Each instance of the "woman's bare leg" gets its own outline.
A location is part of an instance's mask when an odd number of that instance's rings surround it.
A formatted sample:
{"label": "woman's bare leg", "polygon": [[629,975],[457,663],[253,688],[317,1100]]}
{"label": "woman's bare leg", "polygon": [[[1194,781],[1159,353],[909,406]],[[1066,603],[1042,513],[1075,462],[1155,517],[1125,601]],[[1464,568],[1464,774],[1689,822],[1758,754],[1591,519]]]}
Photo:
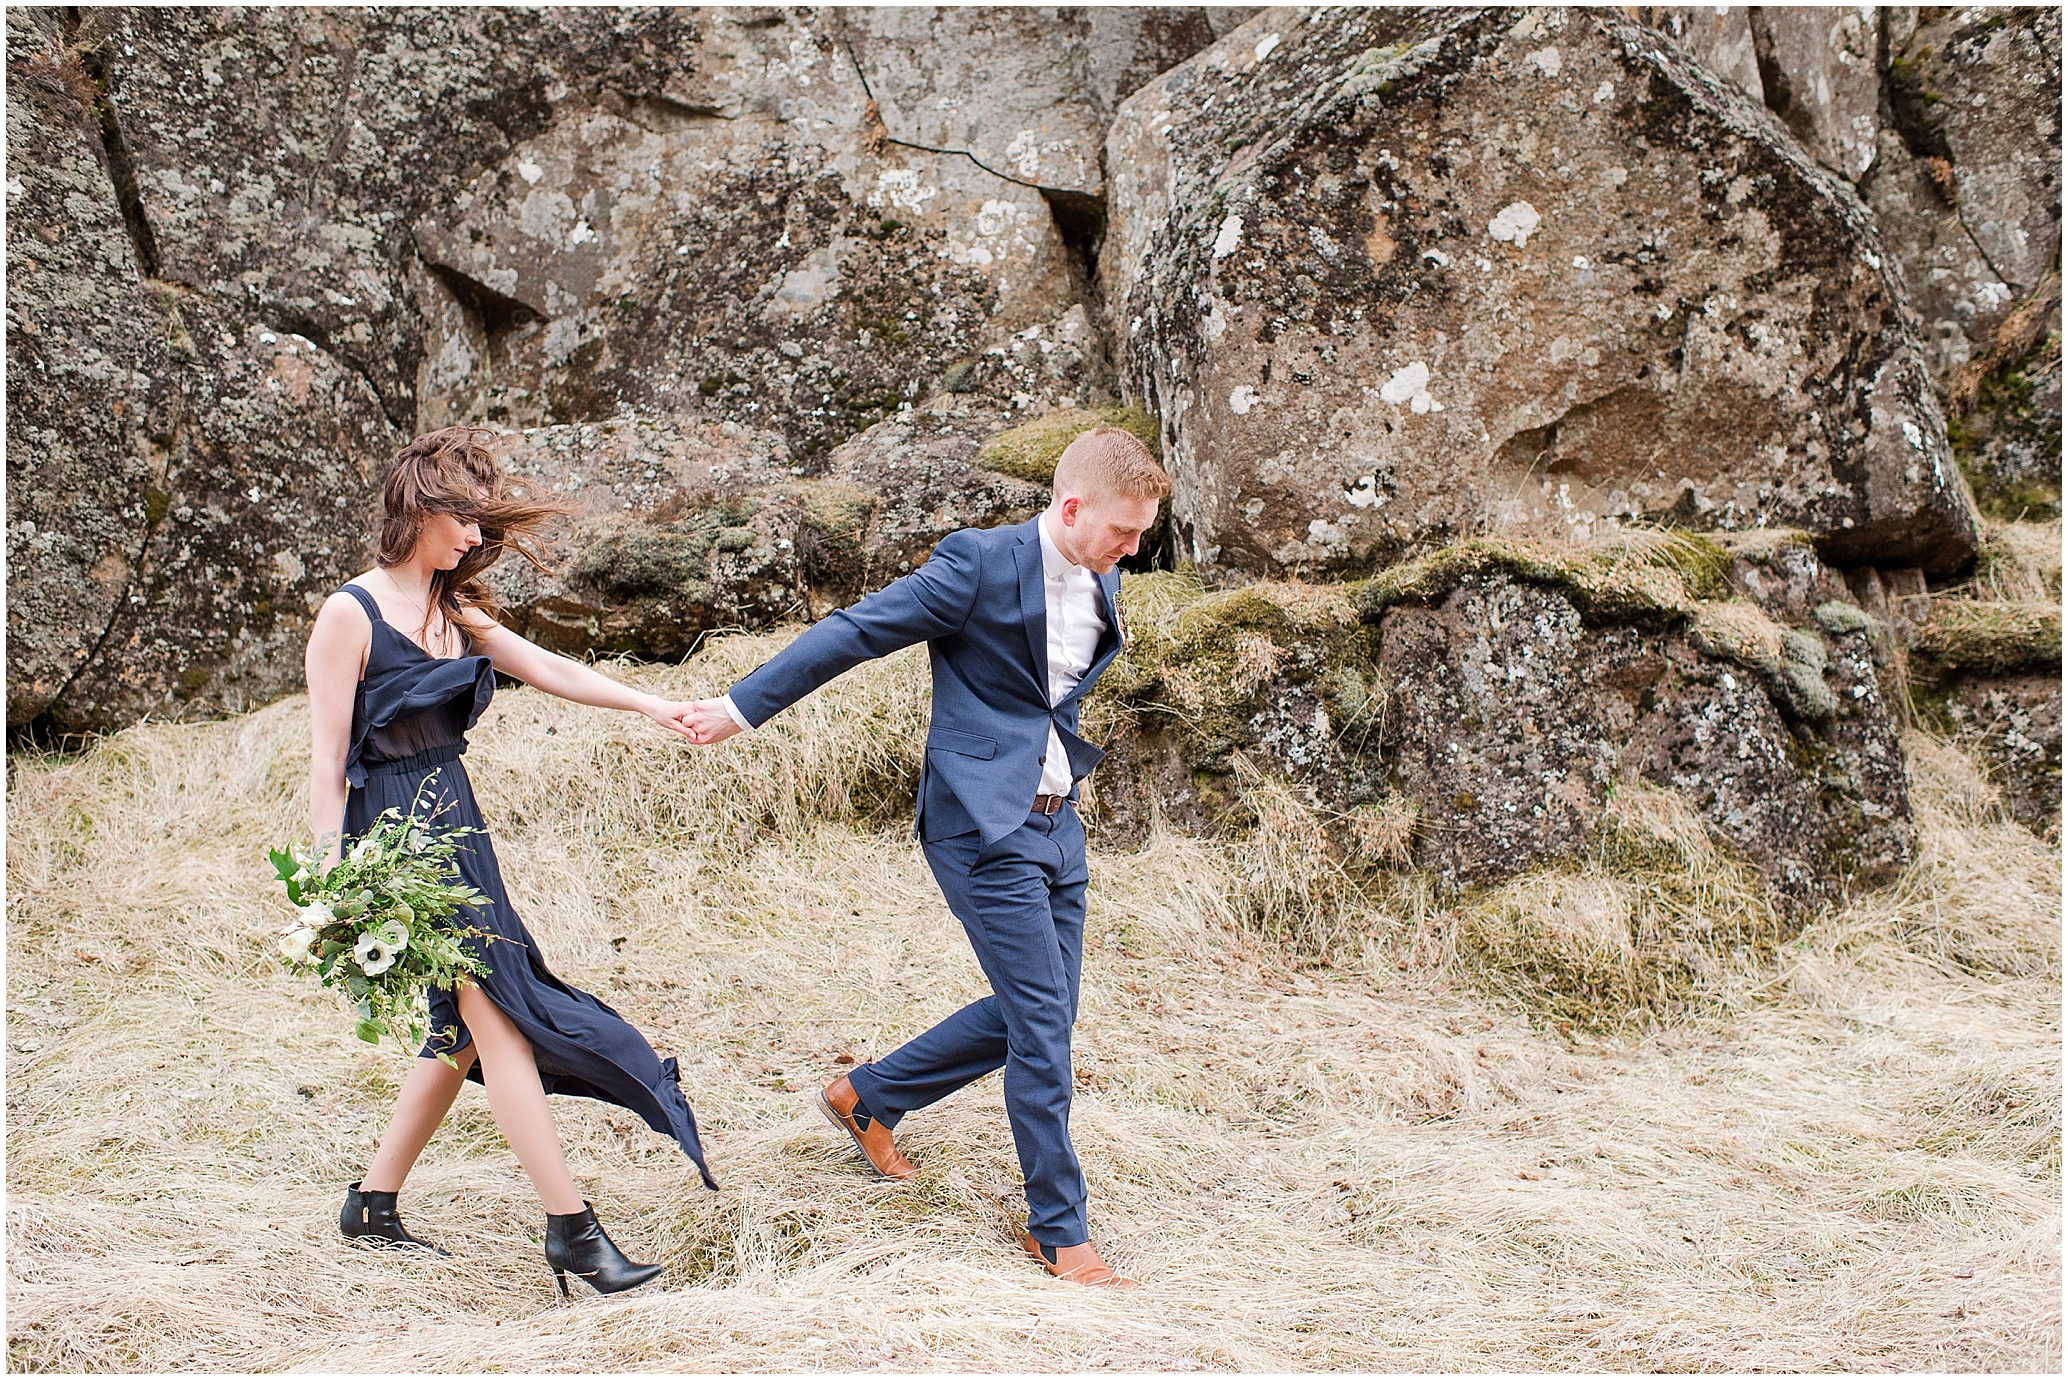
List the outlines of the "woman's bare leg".
{"label": "woman's bare leg", "polygon": [[516,1026],[472,984],[461,986],[457,995],[461,1017],[474,1038],[473,1047],[479,1056],[492,1116],[530,1178],[548,1214],[559,1215],[579,1214],[586,1205],[572,1181],[542,1087],[532,1048]]}
{"label": "woman's bare leg", "polygon": [[399,1192],[408,1173],[451,1108],[475,1056],[471,1046],[455,1055],[456,1069],[435,1058],[418,1058],[402,1085],[393,1116],[361,1183],[367,1191]]}

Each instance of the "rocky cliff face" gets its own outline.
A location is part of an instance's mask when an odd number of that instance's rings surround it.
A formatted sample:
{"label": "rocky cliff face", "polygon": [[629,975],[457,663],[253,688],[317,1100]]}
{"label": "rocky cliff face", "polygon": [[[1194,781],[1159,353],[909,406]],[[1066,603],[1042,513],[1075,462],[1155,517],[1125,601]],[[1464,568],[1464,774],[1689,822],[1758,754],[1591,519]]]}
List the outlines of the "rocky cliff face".
{"label": "rocky cliff face", "polygon": [[[273,9],[11,11],[10,70],[10,725],[88,730],[148,714],[235,710],[294,687],[308,618],[325,593],[363,564],[379,466],[407,435],[460,419],[558,428],[634,418],[678,436],[730,423],[763,468],[829,473],[833,449],[882,419],[944,439],[965,460],[982,436],[1049,407],[1112,401],[1110,368],[1089,270],[1100,218],[1098,154],[1110,109],[1134,86],[1232,27],[1234,13],[1197,9],[1006,12],[717,9]],[[679,643],[603,630],[652,622],[649,596],[617,581],[626,601],[563,644],[578,651]],[[941,511],[983,513],[992,482],[968,467],[942,475],[961,497]],[[735,611],[761,621],[803,606],[764,590]],[[580,464],[548,482],[581,483]],[[908,421],[931,398],[933,422]]]}
{"label": "rocky cliff face", "polygon": [[[365,564],[380,466],[406,436],[460,419],[490,423],[512,471],[570,501],[555,572],[498,571],[511,622],[566,653],[680,657],[708,630],[812,617],[912,568],[944,532],[1035,512],[1059,437],[1097,417],[1157,438],[1179,484],[1155,560],[1196,569],[1143,577],[1168,616],[1107,697],[1119,751],[1160,794],[1106,802],[1121,835],[1157,810],[1220,828],[1249,762],[1341,814],[1359,850],[1465,881],[1583,849],[1618,789],[1685,790],[1709,829],[1805,901],[1895,865],[1907,846],[1887,708],[1910,668],[1923,711],[1997,754],[2035,828],[2058,816],[2058,685],[2024,659],[1948,651],[1946,604],[2057,604],[2055,583],[1994,593],[1971,488],[1994,534],[2059,515],[2059,12],[2051,9],[728,9],[17,9],[9,11],[9,726],[54,733],[243,707],[296,688],[307,620],[330,588]],[[1655,562],[1625,559],[1634,524],[1728,559],[1668,599]]]}

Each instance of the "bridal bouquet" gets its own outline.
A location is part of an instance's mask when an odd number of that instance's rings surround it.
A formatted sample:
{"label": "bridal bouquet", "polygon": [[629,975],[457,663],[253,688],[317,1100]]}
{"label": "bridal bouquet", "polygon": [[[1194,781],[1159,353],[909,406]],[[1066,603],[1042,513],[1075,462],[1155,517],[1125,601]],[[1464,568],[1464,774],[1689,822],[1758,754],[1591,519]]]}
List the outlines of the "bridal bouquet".
{"label": "bridal bouquet", "polygon": [[486,899],[462,880],[454,858],[462,836],[478,831],[468,828],[433,831],[423,810],[432,782],[427,778],[408,814],[390,808],[327,870],[321,866],[326,847],[271,849],[268,855],[298,916],[279,933],[278,952],[293,967],[316,974],[324,986],[344,989],[357,1006],[356,1036],[372,1044],[389,1033],[414,1054],[426,1039],[427,988],[452,986],[460,978],[485,976],[489,968],[462,948],[463,941],[486,933],[456,921],[462,911]]}

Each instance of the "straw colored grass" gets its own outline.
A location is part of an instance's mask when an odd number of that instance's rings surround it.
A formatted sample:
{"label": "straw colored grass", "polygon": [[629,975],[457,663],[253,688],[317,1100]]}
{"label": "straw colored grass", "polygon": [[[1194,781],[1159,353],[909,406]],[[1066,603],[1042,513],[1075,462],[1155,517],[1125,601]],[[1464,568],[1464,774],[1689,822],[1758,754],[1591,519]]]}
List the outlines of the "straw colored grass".
{"label": "straw colored grass", "polygon": [[[908,1120],[900,1138],[923,1172],[905,1184],[872,1180],[810,1108],[810,1090],[852,1061],[876,1056],[983,990],[968,948],[887,800],[906,794],[924,709],[923,662],[912,653],[844,679],[760,734],[699,754],[641,723],[514,691],[498,697],[469,757],[513,892],[558,970],[613,1002],[681,1062],[724,1192],[705,1193],[678,1152],[622,1111],[556,1102],[575,1177],[621,1242],[671,1268],[646,1291],[560,1305],[539,1259],[540,1210],[471,1086],[405,1191],[410,1224],[454,1252],[434,1263],[352,1248],[335,1235],[341,1185],[362,1169],[405,1062],[355,1043],[333,997],[272,963],[265,938],[283,917],[259,858],[300,819],[307,709],[296,699],[231,722],[132,728],[71,759],[13,761],[8,808],[8,1322],[11,1365],[35,1370],[1559,1369],[2057,1369],[2059,1364],[2059,855],[2008,822],[1964,756],[1922,738],[1910,745],[1923,855],[1900,884],[1818,919],[1707,1008],[1620,1039],[1570,1038],[1443,961],[1453,916],[1424,889],[1358,890],[1286,845],[1301,825],[1260,779],[1250,802],[1281,834],[1211,843],[1160,833],[1136,854],[1095,853],[1073,1127],[1091,1184],[1093,1232],[1143,1288],[1116,1296],[1047,1281],[1018,1256],[1016,1167],[995,1078]],[[733,638],[679,668],[614,672],[683,694],[715,690],[777,643]]]}

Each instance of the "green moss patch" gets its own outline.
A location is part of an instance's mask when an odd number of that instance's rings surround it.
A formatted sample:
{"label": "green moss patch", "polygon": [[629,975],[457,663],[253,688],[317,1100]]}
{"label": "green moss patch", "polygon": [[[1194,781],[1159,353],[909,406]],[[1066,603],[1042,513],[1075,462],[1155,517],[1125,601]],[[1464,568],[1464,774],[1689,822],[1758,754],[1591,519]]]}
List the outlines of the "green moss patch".
{"label": "green moss patch", "polygon": [[1837,701],[1823,678],[1828,656],[1822,639],[1813,631],[1783,627],[1747,601],[1731,600],[1703,603],[1697,608],[1691,630],[1693,642],[1704,652],[1735,663],[1759,674],[1769,689],[1800,718],[1822,720],[1836,712]]}
{"label": "green moss patch", "polygon": [[1382,717],[1385,696],[1373,670],[1373,630],[1364,625],[1341,586],[1263,583],[1206,593],[1190,571],[1132,574],[1124,580],[1122,603],[1131,639],[1086,706],[1085,732],[1097,742],[1110,737],[1123,726],[1149,719],[1174,736],[1186,768],[1218,778],[1229,772],[1232,755],[1257,745],[1259,715],[1272,713],[1289,689],[1318,695],[1332,736],[1361,730]]}
{"label": "green moss patch", "polygon": [[1523,539],[1481,537],[1451,546],[1348,587],[1358,611],[1371,622],[1394,604],[1435,602],[1466,578],[1497,571],[1558,588],[1589,618],[1646,623],[1686,621],[1696,601],[1721,593],[1733,553],[1705,534],[1674,531],[1621,533],[1613,540],[1581,548]]}
{"label": "green moss patch", "polygon": [[1095,409],[1067,409],[1051,413],[988,437],[980,446],[976,459],[977,466],[1044,486],[1053,483],[1055,465],[1063,450],[1083,432],[1102,425],[1119,427],[1138,437],[1152,453],[1160,455],[1159,429],[1155,419],[1140,407],[1107,407]]}

